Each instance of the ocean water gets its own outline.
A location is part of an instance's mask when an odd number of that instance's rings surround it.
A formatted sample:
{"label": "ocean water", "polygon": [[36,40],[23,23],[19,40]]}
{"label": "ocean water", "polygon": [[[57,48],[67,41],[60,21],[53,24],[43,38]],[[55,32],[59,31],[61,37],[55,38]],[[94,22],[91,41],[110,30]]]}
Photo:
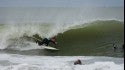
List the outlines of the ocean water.
{"label": "ocean water", "polygon": [[[122,58],[105,57],[95,56],[97,57],[93,56],[33,56],[25,55],[11,54],[7,54],[3,53],[5,54],[0,54],[1,55],[0,60],[0,69],[3,70],[124,70],[124,59]],[[77,60],[77,59],[81,59],[82,65],[72,65],[75,63],[73,62]]]}
{"label": "ocean water", "polygon": [[[0,70],[123,70],[124,68],[124,52],[123,48],[124,40],[124,8],[122,7],[111,7],[107,8],[103,7],[89,8],[64,8],[59,7],[61,8],[56,7],[58,8],[0,8],[0,62]],[[47,50],[40,46],[32,40],[32,36],[34,35],[37,34],[42,38],[49,38],[56,35],[58,44],[56,45],[50,43],[50,46],[60,49],[57,51]],[[77,58],[81,60],[83,64],[81,65],[73,65],[73,62],[77,60]],[[116,47],[116,49],[113,48]]]}

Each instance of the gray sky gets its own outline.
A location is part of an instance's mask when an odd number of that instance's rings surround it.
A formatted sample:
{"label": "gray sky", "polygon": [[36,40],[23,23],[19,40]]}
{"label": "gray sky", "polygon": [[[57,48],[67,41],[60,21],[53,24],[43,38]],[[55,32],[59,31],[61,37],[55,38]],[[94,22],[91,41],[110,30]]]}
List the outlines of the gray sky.
{"label": "gray sky", "polygon": [[123,7],[124,5],[124,0],[0,0],[0,7]]}

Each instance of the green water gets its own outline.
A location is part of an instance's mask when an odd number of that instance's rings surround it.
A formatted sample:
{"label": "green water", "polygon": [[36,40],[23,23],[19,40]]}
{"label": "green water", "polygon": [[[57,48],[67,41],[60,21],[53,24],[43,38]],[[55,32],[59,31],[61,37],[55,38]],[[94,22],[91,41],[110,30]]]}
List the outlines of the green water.
{"label": "green water", "polygon": [[[27,50],[25,51],[8,49],[2,50],[0,50],[0,52],[12,53],[16,54],[33,55],[37,55],[54,56],[106,56],[119,57],[123,57],[124,55],[123,47],[122,46],[124,42],[124,22],[112,20],[104,21],[100,20],[102,21],[97,21],[90,23],[85,27],[83,26],[85,25],[76,26],[81,28],[79,28],[71,29],[63,33],[61,33],[57,35],[57,39],[58,45],[55,45],[51,44],[49,45],[55,47],[59,49],[59,51],[46,50],[40,49]],[[114,47],[118,47],[117,48],[115,51],[114,48]],[[2,29],[3,27],[1,26],[0,28]],[[114,43],[114,46],[113,45]]]}
{"label": "green water", "polygon": [[[51,54],[54,55],[84,55],[89,56],[93,55],[100,56],[123,56],[122,46],[124,42],[124,26],[123,22],[115,21],[97,21],[92,24],[91,24],[84,28],[72,29],[68,31],[63,33],[64,34],[59,34],[57,38],[58,42],[58,46],[57,47],[61,50],[59,51]],[[114,43],[117,48],[117,50],[115,50],[113,49],[113,45]]]}

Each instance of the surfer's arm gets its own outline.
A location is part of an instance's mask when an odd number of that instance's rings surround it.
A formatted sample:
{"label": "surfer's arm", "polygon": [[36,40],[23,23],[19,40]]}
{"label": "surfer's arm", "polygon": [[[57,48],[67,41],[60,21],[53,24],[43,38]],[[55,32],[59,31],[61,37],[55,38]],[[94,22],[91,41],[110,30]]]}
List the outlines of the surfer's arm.
{"label": "surfer's arm", "polygon": [[55,43],[53,44],[57,45],[57,42],[53,41],[50,42]]}

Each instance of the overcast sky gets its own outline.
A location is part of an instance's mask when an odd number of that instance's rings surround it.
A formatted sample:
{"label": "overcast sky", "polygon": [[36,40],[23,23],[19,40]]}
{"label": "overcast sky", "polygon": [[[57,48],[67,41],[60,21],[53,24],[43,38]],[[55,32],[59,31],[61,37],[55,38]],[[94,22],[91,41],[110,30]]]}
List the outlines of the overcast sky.
{"label": "overcast sky", "polygon": [[124,0],[0,0],[0,7],[123,7],[124,5]]}

